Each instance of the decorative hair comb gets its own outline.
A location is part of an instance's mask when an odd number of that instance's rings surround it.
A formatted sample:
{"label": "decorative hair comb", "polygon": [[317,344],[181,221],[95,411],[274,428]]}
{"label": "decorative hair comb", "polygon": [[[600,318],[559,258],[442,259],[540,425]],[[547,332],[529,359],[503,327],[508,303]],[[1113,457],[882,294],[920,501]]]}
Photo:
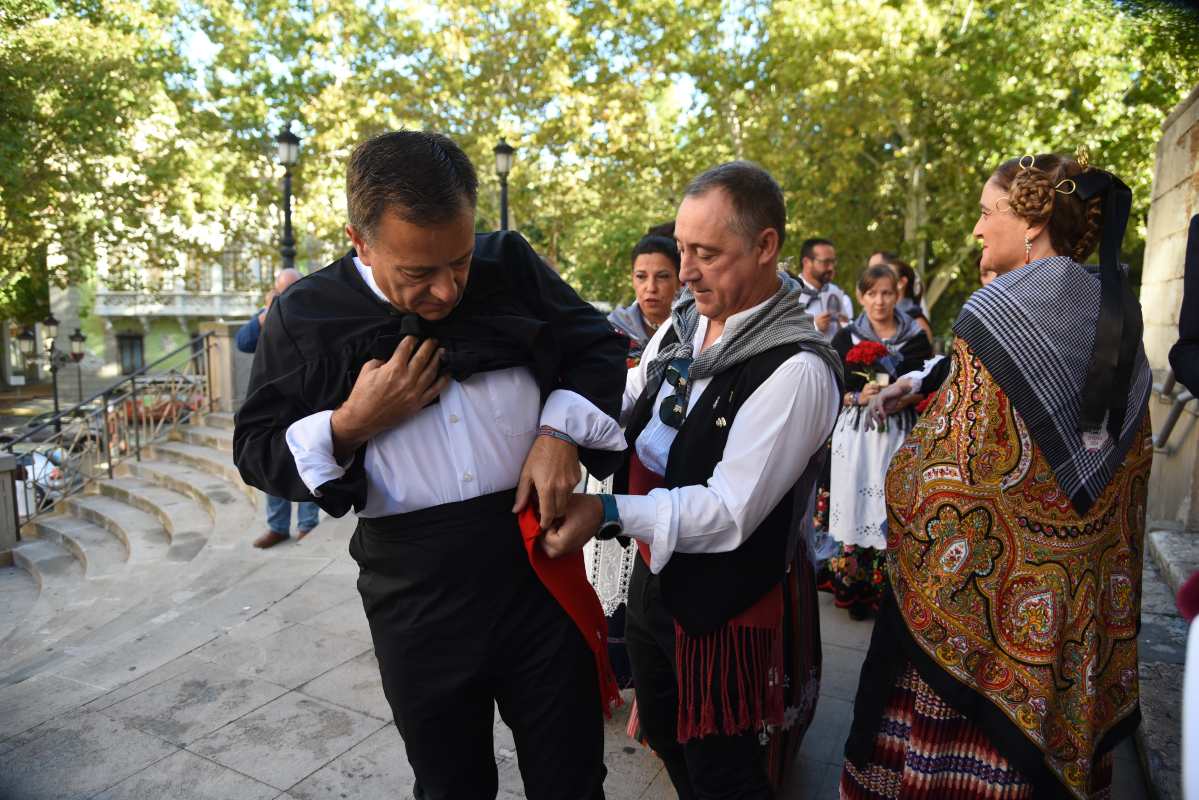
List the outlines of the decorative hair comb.
{"label": "decorative hair comb", "polygon": [[[1067,178],[1060,181],[1054,186],[1054,190],[1058,193],[1065,195],[1073,194],[1076,190],[1076,184],[1074,180]],[[1035,162],[1035,156],[1027,154],[1020,158],[1019,162],[1019,168],[1024,171],[1034,168]]]}

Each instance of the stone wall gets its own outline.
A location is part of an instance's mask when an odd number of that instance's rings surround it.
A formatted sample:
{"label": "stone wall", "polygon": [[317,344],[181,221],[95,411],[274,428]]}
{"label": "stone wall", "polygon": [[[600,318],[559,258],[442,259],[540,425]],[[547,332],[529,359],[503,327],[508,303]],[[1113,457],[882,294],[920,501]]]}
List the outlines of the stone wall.
{"label": "stone wall", "polygon": [[[1185,249],[1189,221],[1199,210],[1199,85],[1166,119],[1157,149],[1141,294],[1145,325],[1144,345],[1157,383],[1161,383],[1168,368],[1168,351],[1178,336],[1178,318],[1181,305]],[[1152,525],[1199,529],[1199,504],[1193,501],[1199,494],[1199,402],[1193,401],[1186,406],[1168,442],[1155,456],[1149,499],[1148,515]],[[1155,433],[1161,431],[1174,401],[1155,392],[1150,404]]]}

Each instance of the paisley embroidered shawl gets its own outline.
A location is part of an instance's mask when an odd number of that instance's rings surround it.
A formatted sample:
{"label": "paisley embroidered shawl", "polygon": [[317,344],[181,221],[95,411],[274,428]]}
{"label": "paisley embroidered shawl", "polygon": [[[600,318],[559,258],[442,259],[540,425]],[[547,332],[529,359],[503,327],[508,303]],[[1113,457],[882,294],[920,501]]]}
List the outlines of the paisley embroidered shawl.
{"label": "paisley embroidered shawl", "polygon": [[922,660],[953,679],[955,691],[973,690],[994,726],[996,735],[1043,759],[1043,767],[1074,797],[1085,798],[1094,758],[1139,717],[1137,656],[1145,503],[1152,453],[1147,412],[1123,464],[1085,516],[1078,515],[1018,413],[966,343],[956,339],[951,376],[891,462],[885,486],[888,508],[888,569],[899,612]]}

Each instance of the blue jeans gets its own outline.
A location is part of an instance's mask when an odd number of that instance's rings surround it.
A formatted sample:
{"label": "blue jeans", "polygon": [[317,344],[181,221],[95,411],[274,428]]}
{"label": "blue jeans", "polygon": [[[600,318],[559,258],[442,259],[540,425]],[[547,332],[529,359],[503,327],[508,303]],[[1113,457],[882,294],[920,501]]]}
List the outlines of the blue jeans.
{"label": "blue jeans", "polygon": [[[272,531],[285,536],[289,535],[291,518],[291,501],[267,494],[267,516],[268,528]],[[298,502],[297,526],[300,531],[309,531],[317,526],[319,519],[319,506],[313,502]]]}

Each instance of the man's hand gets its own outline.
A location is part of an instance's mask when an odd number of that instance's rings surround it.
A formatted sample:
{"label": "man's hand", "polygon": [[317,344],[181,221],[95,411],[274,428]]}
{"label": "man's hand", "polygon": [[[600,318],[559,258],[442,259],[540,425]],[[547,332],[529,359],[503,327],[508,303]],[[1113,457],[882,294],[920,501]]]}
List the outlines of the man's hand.
{"label": "man's hand", "polygon": [[436,377],[441,359],[436,340],[426,339],[417,350],[415,337],[407,336],[398,345],[391,358],[386,361],[373,359],[364,364],[349,397],[333,414],[330,421],[336,459],[343,459],[376,434],[391,428],[417,413],[442,392],[449,381],[449,376]]}
{"label": "man's hand", "polygon": [[547,531],[540,541],[543,551],[552,558],[557,558],[579,551],[596,534],[603,519],[603,506],[598,496],[586,494],[572,494],[567,501],[565,511],[565,518],[560,525]]}
{"label": "man's hand", "polygon": [[265,302],[263,311],[259,313],[258,318],[260,326],[265,324],[265,318],[276,296],[276,290],[272,289],[265,294]]}
{"label": "man's hand", "polygon": [[829,327],[831,316],[831,312],[826,311],[819,314],[814,317],[814,324],[817,330],[822,333],[826,333]]}
{"label": "man's hand", "polygon": [[532,492],[536,491],[539,503],[540,524],[543,531],[554,527],[554,521],[566,512],[568,500],[582,477],[577,446],[552,436],[538,435],[535,440],[523,466],[517,487],[516,500],[513,512],[520,513],[528,503]]}

